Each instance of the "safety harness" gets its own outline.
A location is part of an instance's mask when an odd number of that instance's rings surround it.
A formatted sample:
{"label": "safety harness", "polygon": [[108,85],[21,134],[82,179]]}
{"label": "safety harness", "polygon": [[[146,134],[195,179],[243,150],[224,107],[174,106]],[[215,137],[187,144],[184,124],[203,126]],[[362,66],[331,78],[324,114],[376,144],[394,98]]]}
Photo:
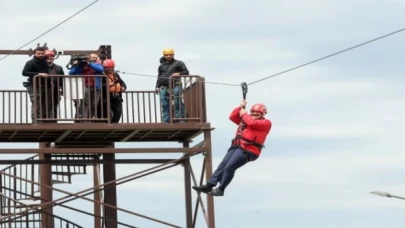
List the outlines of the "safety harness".
{"label": "safety harness", "polygon": [[[122,87],[122,86],[120,82],[119,81],[119,77],[117,73],[118,72],[114,72],[112,75],[113,78],[110,77],[110,74],[107,74],[109,82],[110,93],[113,97],[120,96],[121,94],[121,90],[117,91],[116,92],[117,88],[117,87],[118,82],[121,89]],[[111,88],[114,87],[114,92],[111,92]]]}
{"label": "safety harness", "polygon": [[253,140],[248,139],[244,137],[242,137],[242,133],[245,129],[246,128],[246,124],[242,121],[241,122],[238,131],[238,133],[236,137],[232,140],[232,145],[235,145],[240,146],[242,139],[244,142],[244,144],[248,145],[252,145],[259,148],[260,150],[266,147],[262,144],[256,142],[256,135]]}
{"label": "safety harness", "polygon": [[250,140],[241,136],[242,135],[238,135],[232,140],[232,144],[235,144],[240,145],[242,139],[246,145],[252,145],[259,148],[260,150],[266,147],[262,144],[255,142],[256,138],[255,136],[254,139],[255,140]]}

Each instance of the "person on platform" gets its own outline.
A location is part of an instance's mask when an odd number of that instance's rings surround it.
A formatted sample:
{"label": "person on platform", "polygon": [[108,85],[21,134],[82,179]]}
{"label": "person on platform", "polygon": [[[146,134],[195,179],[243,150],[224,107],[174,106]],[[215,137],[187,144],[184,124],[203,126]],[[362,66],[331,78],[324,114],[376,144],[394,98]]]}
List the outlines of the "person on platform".
{"label": "person on platform", "polygon": [[[174,110],[175,118],[186,118],[186,113],[185,106],[182,100],[182,93],[183,89],[181,80],[179,76],[189,75],[189,71],[183,61],[174,58],[174,50],[170,48],[163,49],[163,55],[160,59],[160,64],[158,68],[158,76],[155,87],[155,92],[159,94],[160,100],[162,107],[162,123],[170,123],[170,116],[169,112],[170,108],[171,100],[169,96],[169,83],[172,82],[172,93],[174,101]],[[183,123],[185,121],[178,121],[179,123]]]}
{"label": "person on platform", "polygon": [[[122,115],[123,110],[122,103],[123,102],[122,93],[126,91],[127,87],[126,83],[122,79],[118,73],[114,70],[115,66],[115,62],[111,59],[107,59],[103,61],[104,71],[108,78],[110,97],[111,110],[107,110],[107,104],[104,102],[99,106],[102,107],[102,111],[105,111],[103,117],[106,118],[107,116],[107,111],[112,111],[111,123],[118,123]],[[107,101],[107,92],[104,88],[102,96],[104,101]],[[100,101],[101,103],[101,98]]]}
{"label": "person on platform", "polygon": [[[216,170],[208,181],[206,185],[198,186],[193,186],[193,189],[199,192],[203,192],[215,196],[223,196],[226,188],[231,182],[234,176],[236,170],[240,168],[249,162],[255,161],[260,156],[262,148],[264,148],[264,144],[272,126],[272,122],[264,117],[267,113],[267,109],[265,105],[261,104],[255,104],[250,108],[250,116],[245,109],[246,105],[246,101],[242,100],[240,106],[234,109],[231,113],[229,118],[233,122],[238,125],[235,138],[233,140],[230,148]],[[213,189],[219,182],[220,184],[218,188]]]}
{"label": "person on platform", "polygon": [[[53,100],[51,104],[54,119],[58,117],[57,112],[58,108],[61,98],[62,95],[63,97],[63,84],[64,78],[60,77],[55,77],[57,78],[51,78],[51,82],[53,82]],[[55,55],[53,51],[51,50],[46,50],[45,53],[45,58],[48,64],[49,68],[49,74],[52,75],[63,75],[65,74],[63,69],[61,66],[54,63],[54,59]]]}
{"label": "person on platform", "polygon": [[[26,82],[23,82],[23,86],[26,87],[30,99],[31,105],[31,118],[34,122],[34,112],[37,118],[48,118],[52,116],[52,110],[50,105],[52,100],[52,94],[48,91],[51,91],[52,86],[49,79],[46,78],[49,76],[49,67],[45,59],[45,49],[42,47],[37,47],[34,51],[34,55],[32,59],[26,62],[22,71],[22,75],[28,78]],[[37,75],[43,78],[36,78],[36,94],[34,94],[34,77]],[[34,101],[37,104],[34,107]],[[36,107],[36,109],[33,108]]]}
{"label": "person on platform", "polygon": [[[82,118],[89,118],[91,119],[96,117],[96,109],[100,99],[100,93],[101,89],[102,81],[101,77],[84,77],[84,97],[83,101],[84,111]],[[87,58],[87,60],[80,60],[82,61],[74,60],[73,62],[73,66],[70,70],[68,75],[91,75],[91,76],[103,74],[104,69],[101,63],[98,63],[98,55],[92,52]],[[78,110],[83,109],[80,104]],[[81,118],[81,114],[76,117]]]}

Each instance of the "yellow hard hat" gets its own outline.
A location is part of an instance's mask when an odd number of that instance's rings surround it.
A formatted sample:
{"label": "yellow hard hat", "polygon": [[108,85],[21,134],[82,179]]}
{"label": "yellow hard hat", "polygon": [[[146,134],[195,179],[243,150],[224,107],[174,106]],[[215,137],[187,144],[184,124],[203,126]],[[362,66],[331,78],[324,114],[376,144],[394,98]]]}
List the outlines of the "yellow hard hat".
{"label": "yellow hard hat", "polygon": [[163,51],[163,55],[171,55],[169,54],[174,55],[174,50],[170,48],[165,48]]}

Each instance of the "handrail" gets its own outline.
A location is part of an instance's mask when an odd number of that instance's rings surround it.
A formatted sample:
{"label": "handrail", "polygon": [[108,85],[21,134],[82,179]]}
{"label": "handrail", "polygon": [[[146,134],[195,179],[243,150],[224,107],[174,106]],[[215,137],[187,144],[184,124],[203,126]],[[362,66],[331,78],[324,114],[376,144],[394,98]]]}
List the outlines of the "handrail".
{"label": "handrail", "polygon": [[[17,200],[25,199],[36,200],[40,199],[40,196],[35,196],[34,185],[29,182],[30,180],[33,181],[39,180],[40,175],[36,171],[34,167],[40,165],[32,164],[16,164],[3,168],[0,172],[0,195],[10,200],[0,202],[0,211],[2,213],[15,207],[16,203],[23,204]],[[71,224],[81,228],[82,227],[68,220],[58,216],[54,215],[54,218],[60,219],[60,220]],[[25,160],[30,160],[35,159],[38,155],[31,156]],[[31,222],[36,222],[30,218],[26,218]],[[11,205],[10,201],[17,202]],[[27,182],[20,179],[27,179]],[[21,178],[13,178],[13,176],[19,177]],[[76,165],[72,164],[71,167]],[[55,166],[60,166],[58,165],[52,165]],[[42,212],[46,213],[45,211]]]}
{"label": "handrail", "polygon": [[[9,166],[8,166],[0,170],[3,171],[4,171],[16,166],[20,164],[14,164]],[[26,159],[24,160],[30,160],[34,158],[40,156],[38,155],[38,154],[31,157],[29,157]]]}
{"label": "handrail", "polygon": [[[84,88],[75,83],[81,77],[92,77],[88,76],[52,75],[45,79],[38,77],[33,81],[45,80],[57,82],[58,79],[65,82],[64,94],[60,94],[57,90],[52,91],[58,96],[61,95],[59,104],[53,101],[48,104],[48,109],[46,109],[46,104],[38,110],[45,110],[43,113],[45,118],[39,118],[43,116],[37,115],[37,124],[46,123],[80,123],[84,122],[109,124],[111,117],[111,113],[107,112],[104,114],[100,112],[101,107],[104,111],[111,110],[111,106],[104,108],[97,104],[97,118],[92,119],[80,117],[84,110],[83,101],[83,92]],[[152,90],[133,90],[128,84],[128,90],[122,93],[123,104],[122,102],[123,112],[119,121],[120,124],[137,124],[158,123],[162,123],[162,109],[159,94]],[[179,76],[179,80],[183,83],[181,90],[183,92],[180,98],[184,102],[184,107],[186,114],[185,118],[180,118],[175,116],[174,107],[170,105],[171,122],[183,121],[195,123],[203,123],[207,122],[206,113],[205,88],[204,78],[194,75],[188,76]],[[27,91],[21,90],[0,90],[0,124],[32,124],[31,115],[31,103]],[[170,104],[176,100],[173,96],[173,86],[169,88]],[[46,110],[54,109],[57,115],[51,116],[46,114]],[[106,102],[106,105],[110,105],[110,97],[105,98],[99,98]],[[42,91],[40,87],[34,92],[41,93],[46,97],[46,91]],[[105,79],[106,76],[96,75],[98,77]],[[106,91],[106,87],[102,86],[103,91]],[[38,107],[35,105],[34,110]],[[81,93],[77,93],[80,89]]]}
{"label": "handrail", "polygon": [[[61,95],[60,87],[62,84],[65,97],[73,102],[65,103],[65,109],[70,109],[72,114],[75,109],[75,118],[64,119],[68,121],[77,121],[81,120],[86,122],[101,121],[106,121],[110,124],[111,113],[106,110],[111,110],[110,97],[110,93],[104,93],[104,90],[109,91],[108,75],[49,75],[46,77],[42,77],[37,75],[33,77],[33,86],[32,84],[34,98],[33,109],[32,115],[34,124],[42,121],[53,122],[57,120],[58,99]],[[97,108],[99,101],[102,105],[105,99],[107,107],[100,105],[101,109],[99,114]],[[105,112],[108,116],[103,116]],[[79,102],[82,98],[83,103]],[[96,82],[98,78],[100,81]]]}

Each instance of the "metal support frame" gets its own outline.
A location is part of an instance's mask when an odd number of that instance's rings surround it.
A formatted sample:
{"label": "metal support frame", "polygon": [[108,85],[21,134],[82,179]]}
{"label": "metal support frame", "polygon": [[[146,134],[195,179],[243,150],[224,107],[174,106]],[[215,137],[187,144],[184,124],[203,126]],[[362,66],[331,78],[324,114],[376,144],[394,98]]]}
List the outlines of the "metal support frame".
{"label": "metal support frame", "polygon": [[[53,214],[48,211],[48,209],[54,206],[60,206],[63,204],[79,198],[98,204],[111,209],[110,215],[115,216],[116,211],[120,211],[154,221],[172,227],[182,227],[172,224],[147,216],[117,207],[109,203],[90,199],[85,197],[86,196],[102,190],[107,194],[107,189],[114,189],[119,185],[169,168],[182,164],[192,156],[202,153],[203,152],[191,153],[184,155],[181,157],[145,170],[138,172],[113,180],[98,185],[91,188],[80,191],[76,193],[71,193],[58,188],[53,187],[14,176],[13,178],[26,181],[32,184],[38,185],[43,189],[60,192],[69,195],[55,200],[43,200],[40,205],[33,206],[26,210],[10,215],[4,216],[0,218],[0,224],[6,223],[26,215],[32,213],[39,208],[45,215]],[[191,208],[189,204],[191,204],[191,188],[186,186],[187,192],[189,192],[187,203],[189,205],[186,209],[188,216],[192,214]],[[112,218],[105,213],[105,218],[108,218],[113,227],[119,224],[116,219]],[[192,218],[187,216],[187,228],[195,227],[191,224]],[[186,169],[192,170],[191,165],[186,162]],[[10,174],[1,173],[2,175],[11,176]],[[212,223],[212,216],[208,223]],[[196,179],[190,170],[193,179]],[[208,224],[209,228],[214,227]],[[45,197],[41,194],[41,198]],[[111,200],[114,204],[114,200]]]}
{"label": "metal support frame", "polygon": [[41,164],[62,165],[89,165],[104,164],[108,163],[121,164],[149,164],[164,163],[169,161],[172,159],[126,159],[104,160],[97,160],[99,159],[93,160],[43,160],[45,159],[39,160],[23,160],[19,159],[17,160],[0,160],[0,165],[13,164],[21,164],[19,165],[27,164],[36,165]]}
{"label": "metal support frame", "polygon": [[[93,177],[94,195],[94,200],[97,201],[101,202],[102,198],[102,192],[101,192],[99,187],[96,186],[99,186],[101,184],[100,175],[100,168],[99,164],[94,164],[93,167]],[[102,221],[100,218],[102,214],[102,208],[101,204],[95,202],[94,205],[94,227],[97,228],[101,228],[102,226]],[[96,160],[99,160],[97,157]]]}
{"label": "metal support frame", "polygon": [[41,148],[39,149],[0,149],[0,154],[59,154],[57,153],[64,154],[79,154],[83,153],[86,154],[100,154],[123,153],[127,154],[138,153],[180,153],[195,152],[199,152],[205,148]]}
{"label": "metal support frame", "polygon": [[[46,186],[51,187],[52,185],[52,168],[50,164],[40,164],[40,178],[41,186]],[[52,216],[50,215],[53,215],[53,208],[51,207],[43,210],[41,215],[42,223],[44,227],[54,227],[54,220]],[[41,204],[44,204],[49,202],[52,201],[53,195],[52,188],[41,187],[40,189],[41,199]],[[49,154],[39,154],[40,160],[48,161],[52,159],[51,158]],[[40,148],[45,148],[49,146],[45,143],[40,143]]]}
{"label": "metal support frame", "polygon": [[[119,226],[135,228],[137,227],[118,221],[117,211],[123,212],[146,219],[171,227],[183,227],[118,207],[117,202],[117,186],[179,165],[183,165],[184,179],[185,211],[185,228],[195,228],[200,206],[208,228],[215,228],[214,197],[206,194],[206,203],[204,203],[201,193],[197,193],[194,209],[191,185],[200,185],[204,182],[204,178],[209,178],[212,174],[211,130],[215,130],[205,121],[182,125],[168,124],[120,124],[116,125],[106,124],[47,124],[3,124],[0,133],[12,135],[7,139],[17,141],[13,138],[22,128],[26,131],[39,132],[44,131],[38,136],[38,141],[47,134],[54,132],[58,132],[66,127],[66,131],[61,134],[55,144],[62,144],[53,148],[47,143],[40,143],[40,149],[0,149],[0,154],[35,154],[39,155],[25,160],[0,160],[0,164],[29,165],[34,171],[34,165],[39,166],[39,180],[35,181],[26,176],[23,178],[12,172],[8,173],[4,170],[0,171],[0,190],[13,191],[18,194],[40,201],[38,205],[26,205],[0,191],[0,203],[6,200],[12,201],[22,206],[19,212],[2,214],[0,218],[0,226],[12,226],[12,221],[36,213],[41,214],[43,228],[56,227],[55,219],[66,222],[75,227],[81,228],[81,226],[53,214],[53,207],[58,206],[94,217],[94,228],[115,228]],[[168,141],[181,132],[198,130],[204,133],[204,140],[190,149],[190,141],[200,133],[196,132],[194,137],[190,135],[181,148],[114,148],[114,143],[108,144],[109,133],[102,142],[91,142],[95,144],[103,144],[104,148],[86,147],[89,142],[79,143],[80,134],[73,143],[63,139],[74,131],[93,130],[91,131],[107,130],[111,131],[111,135],[117,131],[127,131],[128,127],[133,131],[125,135],[118,141],[127,142],[140,131],[168,131],[177,132],[167,138]],[[93,165],[93,187],[74,193],[68,192],[53,186],[52,169],[53,165],[80,166]],[[182,157],[175,159],[115,159],[115,153],[131,154],[136,153],[181,153]],[[111,45],[101,45],[98,50],[51,50],[56,54],[56,58],[60,55],[86,55],[92,53],[98,53],[103,55],[103,60],[111,57]],[[115,172],[116,164],[148,164],[158,164],[158,165],[117,179]],[[40,196],[32,195],[3,186],[3,179],[7,178],[13,180],[15,185],[17,181],[34,186],[39,186]],[[68,206],[63,204],[77,199],[81,199],[94,203],[94,212],[92,213]],[[198,182],[190,161],[192,156],[203,154],[203,159],[199,181]],[[16,51],[11,55],[33,55],[33,49]],[[54,191],[66,194],[67,195],[58,199],[53,199],[52,195]],[[69,156],[78,158],[80,153],[84,157],[92,157],[88,160],[82,159],[75,160],[69,159]],[[84,148],[68,148],[69,143],[79,144]],[[101,182],[100,164],[103,164],[103,175],[104,183]],[[14,50],[0,50],[0,55],[10,53]],[[200,112],[206,116],[206,107],[201,105]],[[87,198],[88,195],[93,195],[95,199]],[[48,49],[46,42],[42,47]],[[203,92],[202,100],[206,100]],[[52,159],[58,157],[62,158],[57,160]],[[102,160],[97,156],[102,155]],[[34,158],[39,156],[39,160]]]}
{"label": "metal support frame", "polygon": [[[116,167],[114,163],[110,162],[108,163],[103,164],[103,169],[104,183],[108,183],[112,182],[112,183],[105,186],[104,191],[104,201],[105,203],[113,206],[114,207],[105,207],[104,210],[105,216],[117,221],[118,219],[117,209],[113,208],[117,206],[117,191],[116,189],[117,185],[114,181],[116,178]],[[114,152],[109,154],[103,154],[103,160],[110,161],[111,161],[115,160],[115,156]],[[106,221],[105,223],[105,227],[112,228],[118,228],[118,224],[111,221]],[[105,146],[108,147],[113,148],[115,144],[110,144],[112,145]]]}
{"label": "metal support frame", "polygon": [[[59,50],[54,48],[52,51],[53,51],[56,57],[54,58],[58,58],[59,56],[74,55],[88,55],[94,53],[98,54],[102,60],[113,57],[112,56],[112,52],[111,45],[100,45],[98,49],[94,50]],[[0,51],[0,55],[28,55],[30,58],[34,53],[35,48],[33,49],[31,48],[27,50],[11,50],[1,49]],[[37,47],[42,47],[46,50],[50,50],[47,45],[47,43],[45,43],[41,46],[38,42]]]}

